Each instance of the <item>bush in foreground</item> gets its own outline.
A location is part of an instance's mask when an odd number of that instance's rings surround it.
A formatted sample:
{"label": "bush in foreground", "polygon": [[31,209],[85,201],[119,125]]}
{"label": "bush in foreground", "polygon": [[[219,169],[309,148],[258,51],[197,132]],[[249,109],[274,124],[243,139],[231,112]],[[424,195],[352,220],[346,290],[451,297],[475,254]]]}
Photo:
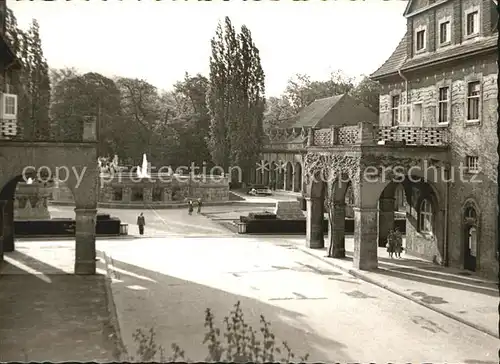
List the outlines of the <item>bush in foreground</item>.
{"label": "bush in foreground", "polygon": [[[280,346],[271,330],[271,325],[261,314],[260,319],[260,334],[245,322],[239,300],[235,305],[229,316],[224,318],[224,327],[223,332],[215,325],[214,316],[211,310],[207,308],[205,314],[205,325],[206,331],[203,344],[207,346],[207,355],[204,361],[217,362],[233,362],[240,363],[255,362],[259,363],[268,362],[281,362],[288,363],[292,361],[306,362],[308,358],[308,354],[302,357],[297,357],[285,341]],[[156,343],[155,332],[152,327],[146,334],[138,328],[133,336],[134,340],[138,345],[137,354],[141,362],[148,362],[155,361],[164,362],[181,361],[186,362],[191,361],[185,354],[181,347],[175,343],[171,345],[172,353],[171,357],[166,357],[164,347]],[[131,361],[136,359],[130,357]]]}

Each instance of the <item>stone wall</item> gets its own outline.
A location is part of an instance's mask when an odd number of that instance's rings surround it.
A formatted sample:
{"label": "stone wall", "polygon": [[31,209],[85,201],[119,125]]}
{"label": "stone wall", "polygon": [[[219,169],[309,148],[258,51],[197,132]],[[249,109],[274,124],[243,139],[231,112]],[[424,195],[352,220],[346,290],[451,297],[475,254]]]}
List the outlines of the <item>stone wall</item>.
{"label": "stone wall", "polygon": [[[142,205],[145,203],[154,205],[169,204],[184,202],[186,198],[198,199],[199,198],[206,202],[221,201],[229,201],[229,184],[227,178],[217,177],[194,177],[190,180],[187,176],[176,178],[154,178],[150,179],[137,180],[125,177],[112,179],[104,182],[99,191],[99,203],[112,203],[135,204]],[[54,202],[72,202],[72,192],[62,184],[59,187],[54,189],[53,198]],[[134,200],[134,194],[140,190],[142,193],[142,199]]]}

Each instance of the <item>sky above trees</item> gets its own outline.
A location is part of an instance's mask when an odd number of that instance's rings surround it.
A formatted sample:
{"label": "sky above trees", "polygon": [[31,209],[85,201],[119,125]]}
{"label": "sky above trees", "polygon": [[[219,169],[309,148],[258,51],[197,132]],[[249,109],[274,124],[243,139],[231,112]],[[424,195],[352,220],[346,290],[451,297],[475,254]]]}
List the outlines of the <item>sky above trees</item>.
{"label": "sky above trees", "polygon": [[30,2],[9,0],[8,5],[15,13],[20,26],[27,28],[33,17],[40,22],[40,33],[45,55],[50,66],[54,68],[75,67],[83,72],[97,72],[109,77],[118,76],[144,79],[161,89],[170,89],[185,73],[209,75],[210,40],[218,22],[228,15],[238,29],[244,23],[252,32],[253,38],[261,53],[262,66],[266,75],[266,96],[278,96],[283,93],[291,76],[298,73],[307,74],[314,79],[327,79],[332,71],[341,69],[349,76],[371,73],[388,58],[405,32],[406,23],[402,15],[407,1],[310,1],[306,2],[278,1],[245,2],[241,1],[219,2],[178,1],[68,2]]}

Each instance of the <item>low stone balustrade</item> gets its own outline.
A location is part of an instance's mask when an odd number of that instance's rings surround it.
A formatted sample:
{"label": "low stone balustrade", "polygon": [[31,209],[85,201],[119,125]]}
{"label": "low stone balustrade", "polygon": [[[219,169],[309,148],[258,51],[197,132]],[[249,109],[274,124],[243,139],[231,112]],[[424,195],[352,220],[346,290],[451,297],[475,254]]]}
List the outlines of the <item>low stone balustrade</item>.
{"label": "low stone balustrade", "polygon": [[333,127],[326,129],[311,129],[310,146],[321,147],[329,147],[339,145],[389,145],[393,143],[415,146],[444,146],[448,145],[449,139],[449,132],[447,128],[439,127],[424,127],[402,126],[395,127],[385,126],[374,126],[365,122],[361,122],[355,126],[349,126]]}

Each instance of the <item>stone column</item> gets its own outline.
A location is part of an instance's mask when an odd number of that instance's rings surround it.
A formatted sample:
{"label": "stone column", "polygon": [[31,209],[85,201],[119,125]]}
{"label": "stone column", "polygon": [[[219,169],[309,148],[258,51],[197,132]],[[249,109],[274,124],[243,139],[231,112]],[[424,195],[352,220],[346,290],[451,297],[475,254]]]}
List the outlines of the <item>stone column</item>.
{"label": "stone column", "polygon": [[4,217],[4,213],[3,213],[5,201],[0,200],[0,262],[3,261],[4,257],[4,251],[3,234],[4,226],[3,228],[4,222],[3,224]]}
{"label": "stone column", "polygon": [[152,197],[153,189],[150,187],[144,187],[143,190],[143,201],[146,202],[152,202]]}
{"label": "stone column", "polygon": [[394,217],[395,219],[394,208],[395,198],[385,198],[383,197],[379,199],[378,225],[378,247],[385,247],[387,242],[387,237],[390,230],[394,229],[395,224]]}
{"label": "stone column", "polygon": [[75,274],[80,275],[92,275],[96,273],[96,219],[97,209],[77,208],[75,210],[76,215],[75,218],[76,223],[75,240]]}
{"label": "stone column", "polygon": [[14,251],[15,247],[14,242],[14,200],[3,201],[3,220],[3,252],[10,252]]}
{"label": "stone column", "polygon": [[122,192],[122,202],[129,203],[131,202],[131,188],[127,186],[124,186]]}
{"label": "stone column", "polygon": [[332,228],[332,224],[330,224],[329,229],[329,238],[330,244],[333,244],[333,258],[345,258],[345,203],[334,202],[333,219],[333,231]]}
{"label": "stone column", "polygon": [[366,270],[376,269],[378,266],[377,249],[377,220],[378,208],[361,208],[355,207],[354,209],[355,227],[354,244],[353,265],[355,269]]}
{"label": "stone column", "polygon": [[323,220],[324,220],[323,207],[324,204],[321,198],[311,198],[307,197],[306,200],[307,213],[306,224],[306,247],[314,249],[319,249],[324,247],[324,243]]}

